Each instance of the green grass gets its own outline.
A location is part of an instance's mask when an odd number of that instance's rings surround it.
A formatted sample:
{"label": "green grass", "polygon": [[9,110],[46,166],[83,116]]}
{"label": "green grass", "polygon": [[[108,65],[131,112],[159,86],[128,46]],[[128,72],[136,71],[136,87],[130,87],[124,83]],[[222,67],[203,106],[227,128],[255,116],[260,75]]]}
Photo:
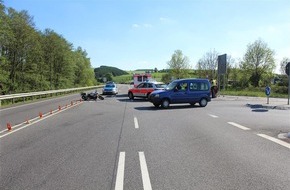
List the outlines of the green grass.
{"label": "green grass", "polygon": [[[240,96],[244,96],[259,97],[267,97],[264,91],[248,90],[221,90],[220,93],[222,95]],[[272,93],[271,92],[270,97],[277,98],[288,98],[288,95],[286,94]]]}
{"label": "green grass", "polygon": [[124,83],[128,84],[129,83],[132,81],[132,75],[130,74],[128,75],[124,75],[113,77],[113,80],[114,82],[124,84]]}

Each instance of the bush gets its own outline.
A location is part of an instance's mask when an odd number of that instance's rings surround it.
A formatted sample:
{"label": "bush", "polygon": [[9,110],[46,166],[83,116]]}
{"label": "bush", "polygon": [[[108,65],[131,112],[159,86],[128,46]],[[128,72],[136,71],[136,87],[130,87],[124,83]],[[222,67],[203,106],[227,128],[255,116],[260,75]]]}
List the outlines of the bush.
{"label": "bush", "polygon": [[277,85],[273,86],[272,85],[271,89],[273,93],[284,94],[288,94],[288,87],[284,86],[277,86],[279,85],[275,86]]}

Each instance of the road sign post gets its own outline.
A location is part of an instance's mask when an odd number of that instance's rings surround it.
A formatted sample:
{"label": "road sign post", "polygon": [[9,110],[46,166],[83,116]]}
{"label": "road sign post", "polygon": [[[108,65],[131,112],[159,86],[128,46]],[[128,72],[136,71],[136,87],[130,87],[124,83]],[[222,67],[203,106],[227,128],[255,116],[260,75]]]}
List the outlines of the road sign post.
{"label": "road sign post", "polygon": [[285,68],[286,73],[288,76],[288,104],[289,106],[290,92],[290,75],[289,77],[290,73],[290,62],[288,62]]}

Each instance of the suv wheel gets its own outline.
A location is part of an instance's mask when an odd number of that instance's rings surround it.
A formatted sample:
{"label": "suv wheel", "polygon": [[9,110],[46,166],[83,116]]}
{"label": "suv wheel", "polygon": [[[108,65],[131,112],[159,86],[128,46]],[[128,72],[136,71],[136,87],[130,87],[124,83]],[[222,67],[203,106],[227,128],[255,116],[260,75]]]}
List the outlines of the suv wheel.
{"label": "suv wheel", "polygon": [[134,93],[130,92],[128,94],[129,99],[133,100],[134,98],[133,94]]}
{"label": "suv wheel", "polygon": [[199,104],[201,107],[205,107],[207,104],[207,99],[206,98],[202,98],[199,103]]}
{"label": "suv wheel", "polygon": [[162,108],[168,108],[170,104],[168,99],[163,99],[161,105]]}

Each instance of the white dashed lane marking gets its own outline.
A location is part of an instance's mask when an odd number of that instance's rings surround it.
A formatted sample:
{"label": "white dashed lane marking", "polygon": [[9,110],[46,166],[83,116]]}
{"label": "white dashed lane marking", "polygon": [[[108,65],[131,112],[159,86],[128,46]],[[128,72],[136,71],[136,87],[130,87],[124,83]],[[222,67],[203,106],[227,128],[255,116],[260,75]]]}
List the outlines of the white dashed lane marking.
{"label": "white dashed lane marking", "polygon": [[210,114],[207,114],[210,116],[214,118],[218,118],[218,116]]}
{"label": "white dashed lane marking", "polygon": [[138,121],[136,117],[134,117],[134,124],[136,129],[140,128],[139,127]]}
{"label": "white dashed lane marking", "polygon": [[229,124],[236,127],[241,129],[244,130],[251,130],[251,129],[236,123],[232,122],[228,122],[228,124]]}
{"label": "white dashed lane marking", "polygon": [[125,152],[120,152],[118,166],[116,179],[115,190],[123,190],[124,177],[125,161]]}
{"label": "white dashed lane marking", "polygon": [[139,152],[139,156],[140,162],[141,170],[143,185],[143,189],[146,190],[152,190],[149,174],[147,166],[145,157],[144,152]]}

